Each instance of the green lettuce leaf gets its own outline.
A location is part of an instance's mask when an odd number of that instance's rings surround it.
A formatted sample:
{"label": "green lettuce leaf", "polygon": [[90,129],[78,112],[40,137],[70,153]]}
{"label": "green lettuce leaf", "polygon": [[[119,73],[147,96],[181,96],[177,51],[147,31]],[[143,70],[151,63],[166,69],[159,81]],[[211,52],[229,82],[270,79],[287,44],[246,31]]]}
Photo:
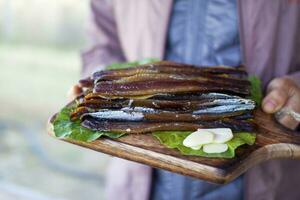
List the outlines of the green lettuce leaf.
{"label": "green lettuce leaf", "polygon": [[[55,137],[77,140],[86,142],[90,142],[95,140],[101,137],[102,136],[106,136],[113,139],[118,138],[126,134],[127,133],[123,133],[103,132],[95,131],[82,127],[79,120],[75,121],[71,121],[70,118],[70,113],[75,109],[76,105],[76,103],[73,104],[65,107],[57,114],[53,124],[54,126]],[[108,69],[118,69],[130,67],[138,65],[146,64],[152,62],[159,61],[158,59],[152,58],[146,58],[146,59],[139,61],[124,63],[115,63],[106,67]]]}
{"label": "green lettuce leaf", "polygon": [[104,132],[94,131],[81,126],[80,122],[79,120],[73,121],[71,121],[70,116],[70,114],[76,106],[75,107],[76,103],[73,104],[65,107],[57,114],[53,123],[55,136],[59,138],[63,138],[70,139],[87,142],[90,142],[95,140],[102,136],[106,136],[110,138],[118,138],[126,134],[127,133],[122,133]]}
{"label": "green lettuce leaf", "polygon": [[204,152],[202,149],[198,150],[194,150],[183,145],[183,141],[188,135],[192,133],[191,131],[162,131],[160,132],[154,132],[152,135],[158,139],[162,144],[170,148],[178,149],[183,155],[200,156],[204,157],[223,158],[233,158],[235,155],[235,149],[244,144],[253,145],[255,141],[256,135],[251,133],[244,132],[236,133],[234,134],[234,138],[227,142],[228,147],[229,147],[227,151],[222,153],[215,153],[209,154]]}
{"label": "green lettuce leaf", "polygon": [[261,81],[258,77],[254,76],[249,76],[248,79],[251,83],[251,87],[250,90],[251,96],[250,94],[249,98],[256,102],[257,106],[260,106],[261,104],[261,103],[263,96],[262,92]]}

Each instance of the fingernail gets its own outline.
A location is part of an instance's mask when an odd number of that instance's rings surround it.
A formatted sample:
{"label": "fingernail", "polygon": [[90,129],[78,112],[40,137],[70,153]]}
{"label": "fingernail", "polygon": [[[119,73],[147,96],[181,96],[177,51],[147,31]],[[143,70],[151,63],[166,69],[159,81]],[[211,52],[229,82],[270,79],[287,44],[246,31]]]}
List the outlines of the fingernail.
{"label": "fingernail", "polygon": [[272,100],[269,100],[265,103],[264,108],[266,112],[274,112],[277,106],[276,102]]}

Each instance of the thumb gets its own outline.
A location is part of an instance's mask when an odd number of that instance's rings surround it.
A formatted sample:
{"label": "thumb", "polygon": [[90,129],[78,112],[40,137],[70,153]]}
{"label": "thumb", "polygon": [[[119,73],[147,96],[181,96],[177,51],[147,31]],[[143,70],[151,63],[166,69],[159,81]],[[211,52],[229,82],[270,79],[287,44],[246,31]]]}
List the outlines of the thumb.
{"label": "thumb", "polygon": [[266,113],[270,113],[270,114],[274,113],[278,111],[284,106],[288,99],[288,96],[286,92],[278,89],[273,89],[275,90],[270,91],[264,99],[262,103],[262,108]]}
{"label": "thumb", "polygon": [[275,80],[271,81],[267,89],[267,94],[265,98],[263,99],[262,104],[262,108],[266,113],[270,113],[271,114],[276,112],[280,110],[287,102],[289,98],[289,88],[285,80],[281,79],[273,79]]}
{"label": "thumb", "polygon": [[77,84],[77,85],[72,86],[69,90],[67,94],[69,102],[70,101],[72,101],[73,100],[83,92],[82,88]]}

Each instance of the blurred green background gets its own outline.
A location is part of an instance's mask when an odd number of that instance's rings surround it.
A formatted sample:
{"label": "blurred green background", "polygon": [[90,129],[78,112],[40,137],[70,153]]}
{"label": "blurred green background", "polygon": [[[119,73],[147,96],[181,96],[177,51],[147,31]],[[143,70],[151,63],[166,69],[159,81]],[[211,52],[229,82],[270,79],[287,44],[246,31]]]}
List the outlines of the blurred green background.
{"label": "blurred green background", "polygon": [[80,71],[80,50],[85,49],[85,31],[89,16],[89,0],[0,0],[0,138],[0,199],[10,200],[15,199],[32,200],[39,199],[72,199],[76,200],[87,199],[103,199],[105,172],[108,160],[108,156],[61,142],[47,135],[46,130],[46,122],[49,117],[67,103],[67,90],[78,80]]}

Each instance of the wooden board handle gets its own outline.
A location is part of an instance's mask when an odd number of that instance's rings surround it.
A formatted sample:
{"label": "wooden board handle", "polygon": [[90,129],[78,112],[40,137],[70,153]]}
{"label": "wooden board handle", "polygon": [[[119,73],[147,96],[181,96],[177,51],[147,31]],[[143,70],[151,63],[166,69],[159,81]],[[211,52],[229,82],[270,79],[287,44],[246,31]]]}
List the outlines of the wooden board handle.
{"label": "wooden board handle", "polygon": [[268,144],[283,143],[300,144],[300,133],[296,131],[290,130],[286,128],[277,122],[273,115],[270,115],[265,113],[259,109],[259,110],[256,111],[255,116],[255,122],[257,123],[258,127],[258,132],[259,134],[257,135],[258,141],[261,146],[268,145]]}

